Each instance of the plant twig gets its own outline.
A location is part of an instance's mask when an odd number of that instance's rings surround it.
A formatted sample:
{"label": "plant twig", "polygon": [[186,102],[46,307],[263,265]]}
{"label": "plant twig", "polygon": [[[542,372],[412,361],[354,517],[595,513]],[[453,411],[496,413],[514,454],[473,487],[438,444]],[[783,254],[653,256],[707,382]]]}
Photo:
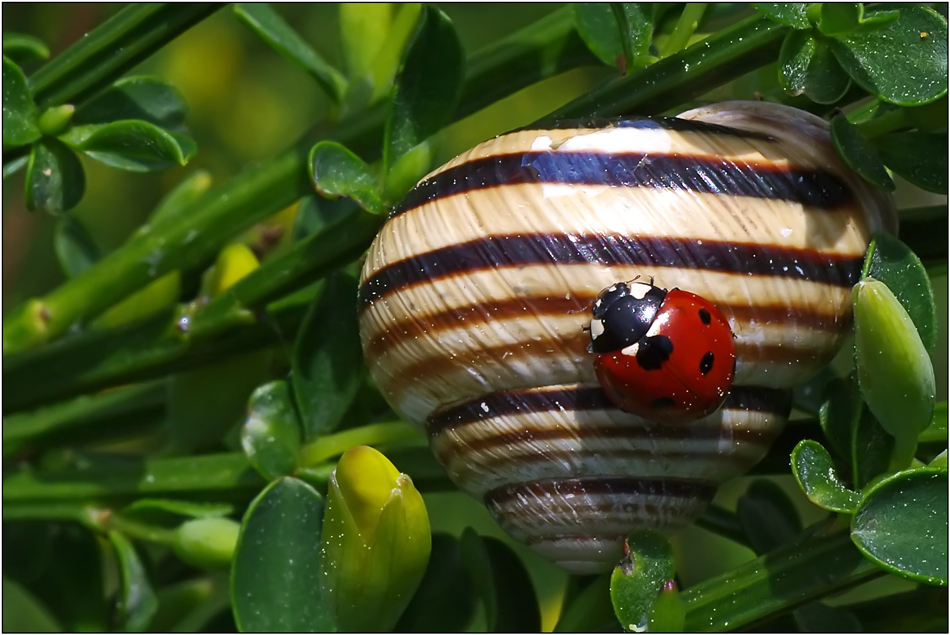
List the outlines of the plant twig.
{"label": "plant twig", "polygon": [[660,51],[660,57],[664,58],[676,53],[685,48],[693,34],[696,30],[706,10],[708,3],[687,3],[672,33],[667,41]]}

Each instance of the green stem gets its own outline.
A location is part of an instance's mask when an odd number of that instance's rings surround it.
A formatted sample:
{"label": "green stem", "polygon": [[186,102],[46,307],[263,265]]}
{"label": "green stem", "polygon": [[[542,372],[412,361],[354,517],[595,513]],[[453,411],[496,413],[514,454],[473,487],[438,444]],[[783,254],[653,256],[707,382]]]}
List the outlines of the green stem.
{"label": "green stem", "polygon": [[575,118],[622,116],[635,113],[656,114],[664,112],[755,69],[774,61],[788,28],[754,15],[677,53],[626,77],[617,79],[573,102],[544,119],[542,123]]}
{"label": "green stem", "polygon": [[906,110],[902,108],[898,108],[887,112],[878,117],[857,124],[857,128],[866,139],[873,139],[894,132],[911,128],[913,124],[909,121]]}
{"label": "green stem", "polygon": [[667,41],[660,51],[660,57],[664,58],[679,52],[685,48],[693,34],[696,30],[706,10],[708,3],[687,3],[672,33]]}
{"label": "green stem", "polygon": [[[58,518],[81,519],[87,507],[95,503],[121,504],[139,497],[200,497],[204,501],[247,500],[266,484],[251,466],[243,453],[222,453],[175,458],[135,458],[117,466],[114,460],[93,462],[87,467],[50,471],[24,470],[4,474],[2,491],[3,519]],[[387,456],[401,472],[407,473],[419,489],[425,491],[441,491],[454,489],[440,466],[427,447],[409,446],[387,450]],[[332,462],[327,462],[304,469],[309,477],[323,483],[332,470]]]}
{"label": "green stem", "polygon": [[80,102],[106,86],[166,44],[224,5],[212,3],[144,3],[129,5],[92,31],[34,73],[30,80],[32,92],[38,107],[42,110],[51,105]]}
{"label": "green stem", "polygon": [[34,412],[4,417],[2,435],[4,459],[26,446],[45,445],[51,443],[64,443],[76,438],[86,441],[102,432],[114,434],[117,429],[124,429],[128,424],[139,425],[153,422],[164,416],[166,389],[162,381],[121,388],[92,396],[85,396],[63,403],[59,403]]}
{"label": "green stem", "polygon": [[718,631],[739,629],[764,619],[793,609],[803,604],[841,591],[873,577],[883,575],[884,571],[863,557],[852,543],[848,533],[838,531],[830,532],[820,528],[807,532],[803,538],[725,574],[688,589],[681,595],[686,607],[686,631]]}
{"label": "green stem", "polygon": [[98,519],[98,530],[105,534],[113,530],[119,531],[131,538],[143,541],[171,546],[175,543],[175,534],[174,530],[147,524],[127,518],[110,510],[99,510],[99,514],[92,516]]}
{"label": "green stem", "polygon": [[404,421],[371,424],[347,430],[322,437],[302,448],[300,456],[300,464],[305,467],[312,467],[327,460],[338,456],[354,446],[363,445],[375,446],[410,441],[421,441],[424,445],[424,439],[417,429]]}
{"label": "green stem", "polygon": [[621,3],[609,3],[616,22],[619,28],[619,33],[621,45],[625,62],[624,69],[632,69],[635,61],[631,46],[630,37],[630,28],[626,14]]}

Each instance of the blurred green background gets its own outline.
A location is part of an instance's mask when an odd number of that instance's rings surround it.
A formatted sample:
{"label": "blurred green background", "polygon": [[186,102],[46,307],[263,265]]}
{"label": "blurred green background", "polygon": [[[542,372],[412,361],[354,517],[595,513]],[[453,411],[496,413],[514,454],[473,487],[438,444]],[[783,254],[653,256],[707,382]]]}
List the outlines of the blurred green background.
{"label": "blurred green background", "polygon": [[[225,7],[136,68],[132,74],[155,74],[177,86],[190,108],[189,126],[200,150],[188,166],[152,174],[138,174],[112,169],[82,157],[87,176],[86,196],[74,212],[105,253],[119,246],[143,221],[160,197],[189,172],[202,167],[210,172],[216,184],[229,179],[250,163],[267,159],[288,146],[328,113],[330,103],[313,80],[262,43]],[[21,301],[50,291],[64,279],[52,249],[54,218],[27,212],[22,201],[22,172],[3,183],[3,315]],[[439,162],[494,134],[531,122],[604,80],[610,69],[579,69],[526,90],[452,126],[444,136]],[[4,4],[4,30],[32,34],[47,42],[53,56],[120,9],[122,4],[26,4]],[[439,6],[452,19],[469,54],[564,5],[556,4],[445,4]],[[676,539],[682,584],[688,586],[753,558],[751,551],[695,527],[683,531]],[[337,5],[330,4],[278,4],[273,7],[332,64],[340,66]],[[433,529],[458,533],[469,524],[481,533],[504,536],[480,504],[456,492],[427,495]],[[529,566],[542,603],[544,629],[553,628],[566,581],[565,573],[515,544]],[[947,399],[947,279],[945,271],[933,279],[941,326],[935,362],[939,400]],[[897,179],[898,208],[945,203],[947,198],[928,194]],[[789,477],[776,478],[796,502],[806,524],[824,515],[808,503]],[[731,508],[750,480],[744,477],[722,488],[716,501]],[[745,98],[756,82],[739,80],[730,88],[716,90],[717,97]],[[889,577],[875,583],[881,593],[913,586]],[[773,67],[758,72],[757,78],[776,72]],[[35,64],[24,69],[28,74],[37,68]]]}

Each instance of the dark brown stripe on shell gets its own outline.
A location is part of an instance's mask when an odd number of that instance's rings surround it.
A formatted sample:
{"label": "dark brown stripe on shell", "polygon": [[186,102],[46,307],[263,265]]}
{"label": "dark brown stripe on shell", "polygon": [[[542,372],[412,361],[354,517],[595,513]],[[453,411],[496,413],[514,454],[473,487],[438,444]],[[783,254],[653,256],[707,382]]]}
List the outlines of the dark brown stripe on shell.
{"label": "dark brown stripe on shell", "polygon": [[417,185],[392,212],[395,216],[434,200],[477,190],[526,183],[586,185],[605,185],[613,187],[644,187],[698,193],[780,200],[826,209],[837,209],[853,201],[853,193],[844,181],[830,172],[819,169],[790,168],[764,162],[753,163],[707,156],[667,155],[655,153],[615,153],[531,151],[476,159],[443,171]]}
{"label": "dark brown stripe on shell", "polygon": [[453,245],[395,262],[380,269],[360,286],[359,297],[362,308],[390,293],[417,283],[483,270],[536,265],[570,265],[629,266],[685,268],[750,275],[775,276],[851,288],[857,281],[864,258],[758,244],[703,240],[661,238],[650,236],[547,234],[521,234],[508,236],[493,236]]}
{"label": "dark brown stripe on shell", "polygon": [[560,499],[569,495],[576,497],[588,495],[598,496],[609,495],[662,496],[689,499],[710,499],[715,493],[717,487],[713,484],[692,480],[670,479],[648,479],[625,477],[601,477],[597,478],[563,479],[530,482],[522,484],[502,486],[486,493],[484,497],[485,504],[490,507],[503,506],[511,501],[522,497],[535,499],[550,498]]}
{"label": "dark brown stripe on shell", "polygon": [[[366,355],[374,359],[382,356],[387,349],[415,338],[464,327],[470,327],[494,321],[525,317],[554,317],[588,311],[596,298],[596,294],[574,295],[569,299],[559,296],[516,297],[497,301],[486,301],[458,307],[427,316],[415,311],[404,320],[387,323],[385,330],[372,338],[366,346]],[[761,324],[793,324],[799,327],[829,331],[843,328],[848,317],[814,311],[794,305],[733,305],[720,303],[716,305],[727,318],[732,317],[741,323],[748,323],[754,320]]]}
{"label": "dark brown stripe on shell", "polygon": [[[441,411],[430,416],[426,422],[426,429],[430,437],[460,426],[497,417],[556,411],[617,410],[600,387],[579,387],[571,389],[532,391],[503,391],[491,393]],[[763,387],[741,386],[733,387],[722,408],[748,410],[773,413],[785,417],[789,414],[791,401],[789,391]],[[687,426],[666,425],[657,430],[661,437],[669,433],[679,434],[680,428],[685,436],[693,436],[698,428]],[[619,432],[608,432],[606,427],[599,432],[592,432],[593,437],[602,434],[624,436],[638,429],[632,426],[623,427],[612,426],[608,428]],[[587,428],[583,428],[547,438],[560,438],[564,436],[587,436]],[[545,434],[549,431],[535,430],[531,434]]]}

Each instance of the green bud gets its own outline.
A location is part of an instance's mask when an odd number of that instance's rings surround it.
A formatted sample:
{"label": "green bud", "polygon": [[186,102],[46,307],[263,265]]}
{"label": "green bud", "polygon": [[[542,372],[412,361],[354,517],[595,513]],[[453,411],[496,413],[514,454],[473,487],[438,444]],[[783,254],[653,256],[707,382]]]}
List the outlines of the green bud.
{"label": "green bud", "polygon": [[68,104],[49,108],[40,115],[38,122],[38,126],[43,135],[50,136],[55,136],[60,134],[66,130],[70,123],[75,110],[74,106]]}
{"label": "green bud", "polygon": [[653,603],[648,619],[648,632],[683,632],[685,624],[685,606],[681,599],[676,583],[673,579],[669,579],[664,584]]}
{"label": "green bud", "polygon": [[932,362],[908,313],[886,285],[870,277],[854,286],[854,308],[856,363],[858,379],[862,394],[870,409],[885,430],[897,439],[899,445],[904,446],[916,441],[917,435],[931,423],[935,400],[935,380]]}
{"label": "green bud", "polygon": [[174,551],[181,560],[196,567],[209,570],[226,568],[230,565],[237,543],[240,527],[240,523],[227,518],[210,517],[191,520],[184,523],[177,528],[173,545]]}
{"label": "green bud", "polygon": [[329,480],[326,509],[322,532],[322,553],[327,593],[340,631],[388,631],[392,629],[410,601],[425,572],[431,548],[431,534],[424,502],[408,476],[400,473],[385,456],[370,447],[358,446],[343,454]]}
{"label": "green bud", "polygon": [[216,297],[247,275],[259,267],[258,259],[250,248],[240,242],[225,246],[220,252],[214,265],[206,271],[202,278],[200,294],[204,296]]}

